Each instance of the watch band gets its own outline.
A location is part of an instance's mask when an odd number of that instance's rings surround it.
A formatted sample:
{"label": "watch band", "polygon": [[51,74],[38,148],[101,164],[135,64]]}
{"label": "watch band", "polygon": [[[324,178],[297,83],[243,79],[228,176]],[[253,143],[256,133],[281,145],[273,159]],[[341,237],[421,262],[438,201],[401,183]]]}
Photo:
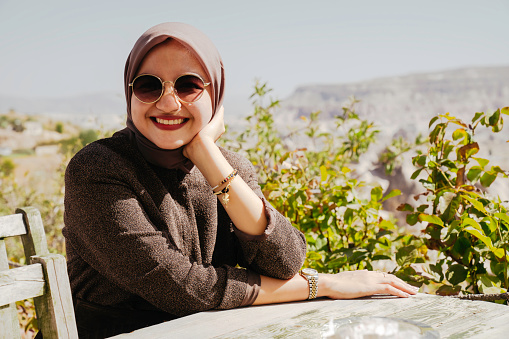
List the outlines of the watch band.
{"label": "watch band", "polygon": [[308,300],[311,300],[316,298],[318,293],[318,272],[314,269],[309,268],[305,268],[300,271],[300,275],[305,278],[308,282],[309,288],[309,293]]}

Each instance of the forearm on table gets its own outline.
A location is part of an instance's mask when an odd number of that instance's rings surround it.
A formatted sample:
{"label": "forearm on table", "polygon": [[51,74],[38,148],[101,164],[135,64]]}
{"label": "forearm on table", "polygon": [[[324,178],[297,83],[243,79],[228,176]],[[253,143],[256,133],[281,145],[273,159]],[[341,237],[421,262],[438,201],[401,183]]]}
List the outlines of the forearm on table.
{"label": "forearm on table", "polygon": [[[293,278],[286,280],[277,279],[265,276],[261,276],[261,284],[259,293],[253,305],[257,305],[279,303],[297,301],[307,300],[309,296],[309,285],[307,280],[299,274],[296,274]],[[326,292],[325,280],[322,274],[318,282],[318,292],[317,297],[323,297],[327,295]]]}
{"label": "forearm on table", "polygon": [[[223,205],[230,218],[238,229],[248,234],[255,235],[259,235],[263,233],[267,226],[267,219],[265,215],[264,206],[262,201],[238,174],[231,182],[229,189],[229,200],[227,203],[223,202],[222,195],[218,196],[219,200]],[[234,170],[225,158],[218,147],[214,143],[206,142],[196,143],[190,151],[191,159],[212,187],[216,186]]]}

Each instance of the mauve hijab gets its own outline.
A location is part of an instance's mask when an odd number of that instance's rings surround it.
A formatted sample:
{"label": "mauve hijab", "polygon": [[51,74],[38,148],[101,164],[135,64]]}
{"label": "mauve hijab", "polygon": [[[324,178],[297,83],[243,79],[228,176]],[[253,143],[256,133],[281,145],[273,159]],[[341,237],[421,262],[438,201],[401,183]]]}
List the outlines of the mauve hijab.
{"label": "mauve hijab", "polygon": [[139,67],[144,58],[153,47],[169,39],[175,39],[192,52],[202,66],[206,73],[207,80],[211,82],[211,93],[213,117],[221,106],[224,94],[224,72],[222,60],[216,48],[207,36],[196,28],[188,24],[172,22],[159,24],[147,30],[137,41],[131,51],[126,62],[124,76],[124,86],[127,105],[127,128],[117,132],[136,140],[137,147],[148,162],[158,166],[170,169],[179,169],[187,173],[194,167],[193,163],[183,155],[183,147],[172,150],[161,149],[153,143],[138,130],[132,121],[131,108],[131,101],[132,91],[129,85],[136,76]]}

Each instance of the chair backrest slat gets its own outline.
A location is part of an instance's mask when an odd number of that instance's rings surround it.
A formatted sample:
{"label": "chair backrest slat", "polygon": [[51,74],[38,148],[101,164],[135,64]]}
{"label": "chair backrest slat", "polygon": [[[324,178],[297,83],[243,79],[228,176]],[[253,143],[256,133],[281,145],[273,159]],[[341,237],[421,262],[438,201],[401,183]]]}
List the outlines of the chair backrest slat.
{"label": "chair backrest slat", "polygon": [[0,238],[4,238],[9,237],[23,235],[27,233],[25,226],[23,222],[23,214],[14,214],[12,215],[4,216],[0,217]]}
{"label": "chair backrest slat", "polygon": [[28,263],[30,257],[37,255],[44,255],[49,254],[45,232],[39,210],[31,207],[27,207],[25,208],[20,208],[16,209],[16,214],[22,214],[24,223],[26,226],[26,234],[21,236],[25,255]]}
{"label": "chair backrest slat", "polygon": [[44,287],[45,283],[43,271],[41,263],[2,271],[0,271],[0,305],[4,305],[16,302],[17,301],[36,297],[44,294]]}
{"label": "chair backrest slat", "polygon": [[[16,307],[15,303],[4,305],[0,305],[0,338],[3,339],[17,338],[21,338],[19,328],[19,324]],[[0,239],[0,271],[7,270],[9,269],[8,260],[6,249],[5,242],[1,237]]]}

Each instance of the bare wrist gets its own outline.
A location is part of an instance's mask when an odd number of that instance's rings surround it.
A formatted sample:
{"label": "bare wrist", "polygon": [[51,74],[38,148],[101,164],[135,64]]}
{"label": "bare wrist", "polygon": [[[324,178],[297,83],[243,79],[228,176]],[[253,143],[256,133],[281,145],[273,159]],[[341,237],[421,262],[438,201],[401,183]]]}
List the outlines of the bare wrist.
{"label": "bare wrist", "polygon": [[329,274],[321,273],[319,273],[318,276],[318,292],[317,297],[328,297],[328,283],[330,276]]}

